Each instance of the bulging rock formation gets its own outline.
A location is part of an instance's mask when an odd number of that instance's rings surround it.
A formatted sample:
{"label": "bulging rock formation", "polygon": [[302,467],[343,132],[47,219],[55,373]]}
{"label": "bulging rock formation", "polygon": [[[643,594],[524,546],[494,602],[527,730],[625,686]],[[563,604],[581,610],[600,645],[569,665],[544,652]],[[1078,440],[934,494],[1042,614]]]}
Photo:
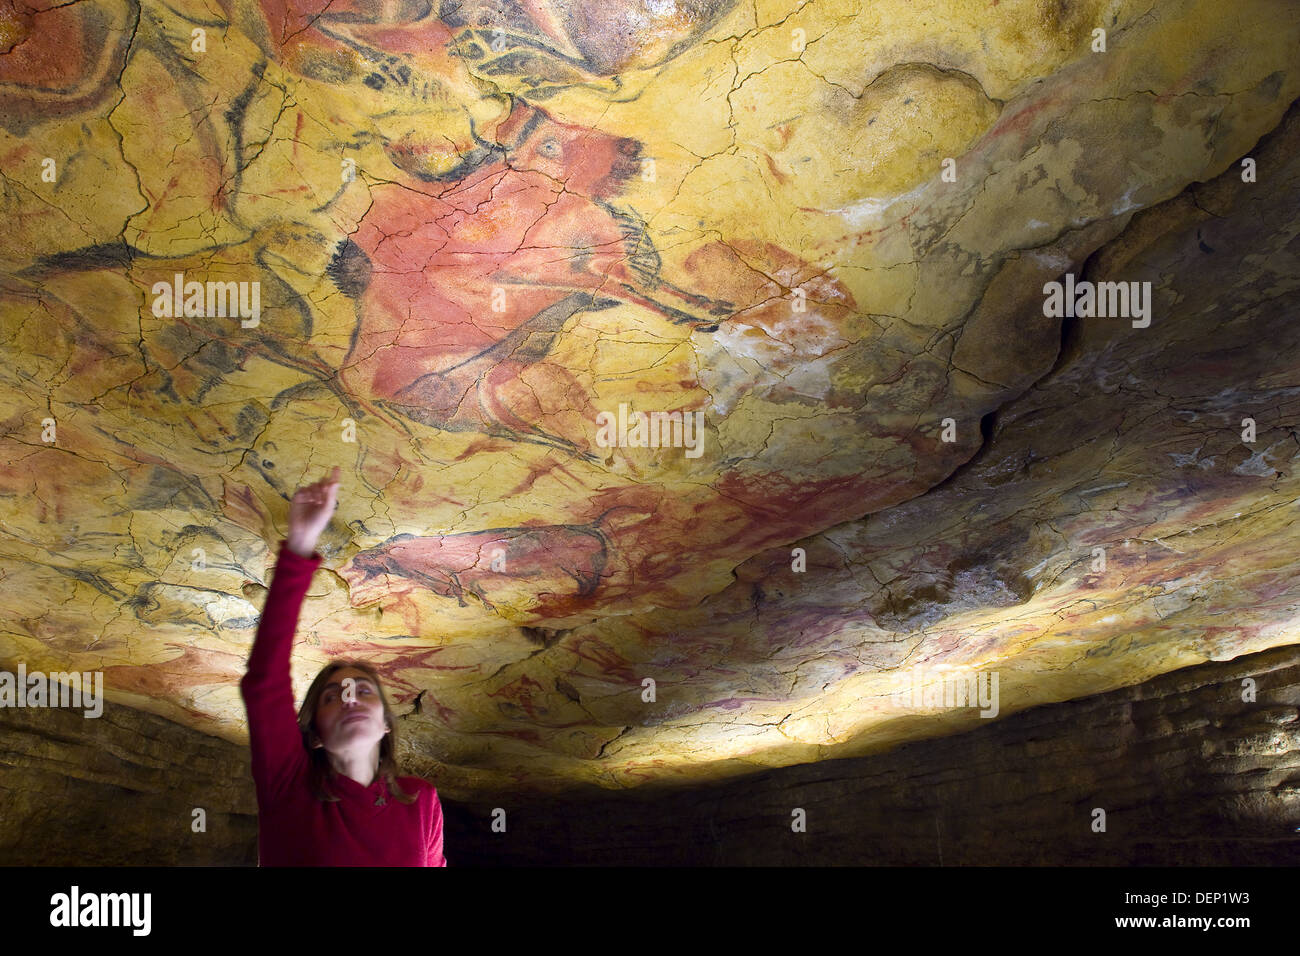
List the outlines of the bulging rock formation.
{"label": "bulging rock formation", "polygon": [[[1296,507],[1300,453],[1300,117],[1299,22],[1274,1],[1012,2],[738,4],[725,0],[441,4],[246,0],[0,6],[0,196],[9,227],[0,236],[0,573],[0,663],[48,672],[101,672],[108,700],[239,746],[248,740],[239,687],[295,489],[341,466],[345,482],[301,618],[292,672],[299,695],[326,660],[360,656],[376,664],[403,719],[404,762],[453,802],[484,792],[552,794],[718,785],[756,771],[873,754],[1297,642]],[[248,792],[228,799],[230,814],[249,813]]]}

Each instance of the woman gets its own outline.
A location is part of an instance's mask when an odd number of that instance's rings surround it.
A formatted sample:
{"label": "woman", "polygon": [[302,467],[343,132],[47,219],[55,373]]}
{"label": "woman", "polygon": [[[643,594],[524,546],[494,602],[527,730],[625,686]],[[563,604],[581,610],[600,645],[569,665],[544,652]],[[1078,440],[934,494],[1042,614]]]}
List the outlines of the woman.
{"label": "woman", "polygon": [[295,719],[289,666],[291,647],[304,595],[322,558],[314,552],[317,540],[334,513],[340,470],[335,466],[331,478],[299,489],[291,501],[288,538],[281,542],[277,563],[241,688],[248,716],[252,767],[259,809],[259,863],[265,866],[304,865],[444,866],[442,811],[435,787],[419,777],[397,777],[395,720],[375,670],[364,662],[333,661],[316,676]]}

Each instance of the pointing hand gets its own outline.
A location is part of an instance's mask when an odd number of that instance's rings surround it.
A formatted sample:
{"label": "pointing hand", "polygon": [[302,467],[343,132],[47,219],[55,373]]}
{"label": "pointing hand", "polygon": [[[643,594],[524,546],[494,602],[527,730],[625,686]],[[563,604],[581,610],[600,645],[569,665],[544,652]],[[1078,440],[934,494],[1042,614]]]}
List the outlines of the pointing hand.
{"label": "pointing hand", "polygon": [[334,465],[331,477],[300,488],[295,492],[290,506],[288,542],[292,550],[309,557],[313,552],[319,536],[332,518],[337,506],[337,494],[340,483],[340,468]]}

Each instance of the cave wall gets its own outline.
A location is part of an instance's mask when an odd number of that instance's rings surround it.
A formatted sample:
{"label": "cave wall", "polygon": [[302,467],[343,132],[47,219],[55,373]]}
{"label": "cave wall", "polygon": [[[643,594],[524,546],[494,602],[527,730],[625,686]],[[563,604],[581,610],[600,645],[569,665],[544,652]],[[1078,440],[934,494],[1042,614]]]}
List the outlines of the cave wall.
{"label": "cave wall", "polygon": [[[958,735],[906,744],[889,753],[769,770],[730,783],[688,791],[638,791],[614,797],[593,791],[561,800],[542,795],[485,793],[470,804],[444,798],[446,852],[451,865],[1140,865],[1163,864],[1295,865],[1300,852],[1300,648],[1288,647],[1177,671],[1145,683],[1079,700],[1037,707]],[[244,749],[152,715],[109,703],[99,720],[56,708],[0,711],[0,860],[10,865],[252,865],[256,859],[256,805]],[[206,808],[207,832],[193,830],[195,806]],[[806,810],[806,832],[793,832],[793,808]],[[492,832],[494,809],[505,809],[505,832]],[[1094,832],[1095,808],[1105,809],[1105,832]],[[1255,682],[1255,700],[1245,700],[1247,678]]]}
{"label": "cave wall", "polygon": [[[0,709],[0,865],[153,866],[180,865],[254,865],[257,860],[257,808],[247,749],[149,713],[107,701],[100,716],[92,719],[73,709],[12,707]],[[201,828],[195,809],[204,810]]]}
{"label": "cave wall", "polygon": [[[1038,707],[962,734],[903,745],[890,753],[776,769],[727,784],[655,797],[638,792],[623,799],[532,803],[506,797],[447,817],[446,840],[462,862],[503,864],[842,865],[1296,865],[1300,856],[1300,648],[1290,647],[1169,673],[1144,684],[1065,703]],[[493,806],[503,806],[516,829],[510,838],[487,831]],[[793,808],[806,810],[807,832],[793,832]],[[1244,678],[1258,685],[1255,703],[1242,701]],[[1105,832],[1093,832],[1095,808],[1105,809]]]}

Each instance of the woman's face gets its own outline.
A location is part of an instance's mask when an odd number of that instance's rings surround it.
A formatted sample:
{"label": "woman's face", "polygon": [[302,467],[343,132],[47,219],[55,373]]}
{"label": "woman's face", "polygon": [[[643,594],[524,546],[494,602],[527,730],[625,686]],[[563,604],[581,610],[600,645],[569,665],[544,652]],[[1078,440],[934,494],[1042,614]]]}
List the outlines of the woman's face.
{"label": "woman's face", "polygon": [[317,733],[326,750],[333,752],[356,750],[366,751],[381,740],[387,731],[379,690],[372,678],[360,669],[345,667],[331,674],[318,702],[315,719]]}

